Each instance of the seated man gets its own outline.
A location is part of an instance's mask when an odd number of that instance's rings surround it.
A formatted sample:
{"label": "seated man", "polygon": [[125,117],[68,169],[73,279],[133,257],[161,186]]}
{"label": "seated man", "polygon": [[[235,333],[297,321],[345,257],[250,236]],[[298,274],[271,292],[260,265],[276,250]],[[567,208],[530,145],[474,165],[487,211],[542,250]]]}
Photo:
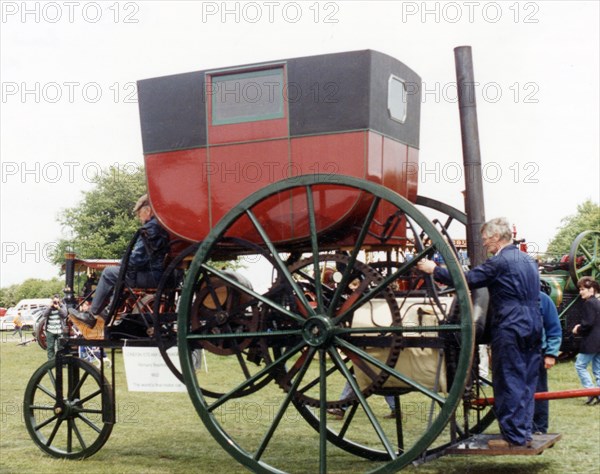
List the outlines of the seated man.
{"label": "seated man", "polygon": [[[159,224],[154,215],[146,193],[137,202],[133,210],[142,223],[139,236],[133,247],[128,264],[125,281],[128,286],[139,288],[155,288],[158,284],[163,272],[163,263],[169,247],[169,235]],[[100,277],[89,312],[79,312],[72,308],[68,310],[71,315],[93,329],[96,323],[96,316],[101,316],[107,323],[108,315],[104,310],[107,305],[107,300],[114,288],[120,272],[120,266],[106,267]]]}

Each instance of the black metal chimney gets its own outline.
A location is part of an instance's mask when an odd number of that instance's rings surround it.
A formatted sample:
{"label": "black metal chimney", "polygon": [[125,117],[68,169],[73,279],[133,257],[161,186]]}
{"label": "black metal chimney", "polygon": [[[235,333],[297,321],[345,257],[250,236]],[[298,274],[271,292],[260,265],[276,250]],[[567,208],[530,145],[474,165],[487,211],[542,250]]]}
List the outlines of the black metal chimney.
{"label": "black metal chimney", "polygon": [[76,255],[72,252],[65,252],[65,287],[64,292],[65,296],[64,300],[67,307],[74,307],[76,302],[74,295],[74,287],[75,265],[75,259]]}
{"label": "black metal chimney", "polygon": [[461,131],[463,154],[463,162],[465,173],[465,210],[467,217],[467,250],[470,261],[472,267],[483,263],[486,259],[486,253],[481,240],[480,230],[485,221],[485,212],[483,192],[482,172],[477,118],[475,86],[471,46],[461,46],[454,49]]}

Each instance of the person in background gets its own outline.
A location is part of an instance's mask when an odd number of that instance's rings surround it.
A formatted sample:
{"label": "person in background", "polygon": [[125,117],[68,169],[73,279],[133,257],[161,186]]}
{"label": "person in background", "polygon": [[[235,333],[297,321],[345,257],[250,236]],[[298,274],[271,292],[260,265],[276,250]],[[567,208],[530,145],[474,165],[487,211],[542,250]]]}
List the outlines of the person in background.
{"label": "person in background", "polygon": [[[576,359],[575,368],[582,384],[584,388],[593,388],[594,384],[587,369],[588,365],[592,364],[592,371],[594,375],[597,387],[600,387],[600,301],[597,297],[600,292],[600,286],[597,281],[590,277],[584,277],[577,281],[580,296],[584,301],[584,313],[580,324],[578,324],[572,329],[573,334],[582,336],[580,351]],[[586,404],[591,405],[600,404],[600,396],[591,397],[587,399]]]}
{"label": "person in background", "polygon": [[23,322],[21,312],[19,311],[13,321],[14,327],[14,331],[11,336],[13,336],[18,333],[21,341],[22,339],[22,330]]}
{"label": "person in background", "polygon": [[66,306],[61,302],[58,295],[54,295],[53,298],[52,303],[44,312],[42,316],[42,321],[45,321],[46,332],[47,354],[48,359],[52,359],[54,358],[59,347],[59,342],[60,338],[68,334],[68,330],[66,322],[67,314]]}
{"label": "person in background", "polygon": [[[526,254],[513,245],[512,230],[506,218],[496,218],[485,223],[481,228],[482,242],[491,257],[482,264],[468,271],[465,276],[470,289],[487,287],[490,294],[490,306],[494,315],[491,322],[493,387],[495,400],[494,408],[503,439],[491,439],[487,445],[496,448],[508,448],[514,446],[532,446],[532,424],[534,409],[534,398],[541,358],[542,318],[539,307],[540,280],[536,263]],[[436,265],[432,260],[422,259],[417,264],[418,269],[433,276],[437,281],[449,285],[453,283],[448,270]]]}
{"label": "person in background", "polygon": [[[548,370],[552,368],[555,364],[558,356],[562,340],[562,330],[557,310],[555,304],[547,293],[540,291],[540,309],[543,320],[542,345],[542,359],[540,365],[536,392],[548,392]],[[535,406],[532,431],[536,434],[544,434],[548,432],[549,416],[549,400],[535,400]]]}

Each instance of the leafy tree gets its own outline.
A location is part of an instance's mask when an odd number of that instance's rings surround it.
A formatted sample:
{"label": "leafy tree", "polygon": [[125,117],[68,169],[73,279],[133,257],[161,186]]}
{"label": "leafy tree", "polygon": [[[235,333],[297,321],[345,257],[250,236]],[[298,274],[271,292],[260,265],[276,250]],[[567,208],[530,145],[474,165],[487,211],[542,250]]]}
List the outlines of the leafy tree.
{"label": "leafy tree", "polygon": [[566,217],[561,220],[561,224],[557,233],[548,246],[546,253],[560,255],[568,254],[572,243],[579,234],[586,230],[596,230],[600,231],[600,205],[590,200],[588,200],[577,206],[577,213]]}
{"label": "leafy tree", "polygon": [[16,304],[18,300],[17,300],[15,295],[19,285],[13,285],[4,288],[0,288],[0,307],[4,307],[7,308]]}
{"label": "leafy tree", "polygon": [[4,288],[0,289],[0,306],[5,307],[9,307],[14,305],[22,299],[41,298],[48,298],[55,294],[61,295],[64,287],[64,281],[58,278],[54,278],[50,280],[32,279],[25,280],[22,284],[17,284]]}
{"label": "leafy tree", "polygon": [[79,258],[120,258],[124,252],[128,243],[139,226],[132,210],[135,203],[140,196],[146,192],[145,174],[144,169],[140,167],[134,172],[125,171],[117,167],[112,167],[95,177],[95,186],[92,190],[84,192],[82,201],[77,205],[62,212],[58,219],[61,225],[72,235],[72,239],[61,239],[53,256],[54,263],[61,264],[64,260],[65,251],[75,252]]}

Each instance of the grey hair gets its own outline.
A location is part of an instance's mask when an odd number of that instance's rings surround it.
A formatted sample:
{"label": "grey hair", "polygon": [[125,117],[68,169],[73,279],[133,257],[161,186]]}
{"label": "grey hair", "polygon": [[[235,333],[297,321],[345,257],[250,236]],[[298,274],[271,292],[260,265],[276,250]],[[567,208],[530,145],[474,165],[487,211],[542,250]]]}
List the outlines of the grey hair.
{"label": "grey hair", "polygon": [[502,217],[492,219],[483,224],[480,231],[488,237],[495,235],[499,236],[500,240],[505,241],[511,242],[513,237],[513,236],[510,224],[506,218]]}

